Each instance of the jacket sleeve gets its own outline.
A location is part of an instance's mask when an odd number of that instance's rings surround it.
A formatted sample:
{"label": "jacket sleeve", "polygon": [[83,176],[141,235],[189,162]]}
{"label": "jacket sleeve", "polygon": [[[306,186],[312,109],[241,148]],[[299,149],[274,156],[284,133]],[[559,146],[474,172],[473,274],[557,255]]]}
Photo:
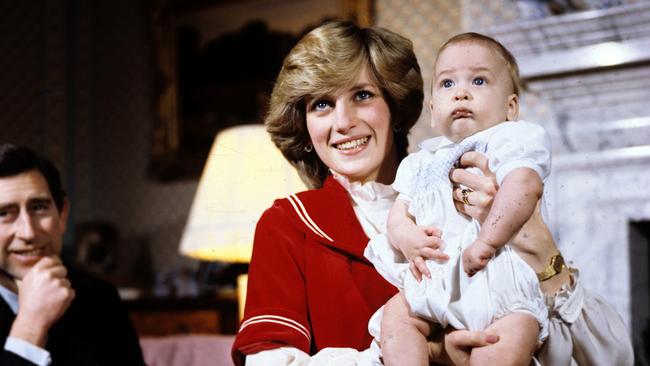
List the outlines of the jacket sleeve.
{"label": "jacket sleeve", "polygon": [[252,257],[250,265],[244,317],[235,341],[232,354],[235,364],[243,364],[245,355],[286,346],[296,348],[308,354],[310,353],[311,333],[308,317],[304,271],[305,234],[292,223],[291,219],[278,200],[261,216],[256,228]]}
{"label": "jacket sleeve", "polygon": [[35,366],[35,364],[30,362],[14,353],[3,349],[0,352],[0,365],[5,366]]}

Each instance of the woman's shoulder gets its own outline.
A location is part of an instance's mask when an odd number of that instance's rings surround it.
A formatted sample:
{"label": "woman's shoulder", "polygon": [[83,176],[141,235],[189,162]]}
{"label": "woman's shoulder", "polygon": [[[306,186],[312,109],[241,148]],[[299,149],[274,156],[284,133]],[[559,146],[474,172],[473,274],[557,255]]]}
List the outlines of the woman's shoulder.
{"label": "woman's shoulder", "polygon": [[284,197],[276,199],[271,207],[267,211],[271,215],[283,215],[294,216],[305,210],[314,211],[330,210],[332,201],[339,201],[347,197],[345,189],[334,179],[330,176],[325,182],[321,188],[310,189],[303,191],[294,193]]}
{"label": "woman's shoulder", "polygon": [[346,232],[357,228],[358,224],[348,193],[342,185],[330,176],[326,180],[321,188],[299,192],[276,200],[271,207],[264,212],[257,226],[284,226],[290,224],[293,229],[301,232],[319,241],[332,244],[335,238],[342,230]]}

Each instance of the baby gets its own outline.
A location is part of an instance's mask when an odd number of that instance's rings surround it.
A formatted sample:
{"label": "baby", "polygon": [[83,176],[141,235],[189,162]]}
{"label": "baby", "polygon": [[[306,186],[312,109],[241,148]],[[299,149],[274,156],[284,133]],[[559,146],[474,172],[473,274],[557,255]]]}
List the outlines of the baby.
{"label": "baby", "polygon": [[[409,156],[400,164],[393,187],[400,193],[389,215],[388,234],[373,238],[364,253],[383,276],[402,291],[372,317],[369,327],[372,335],[381,340],[381,353],[385,364],[428,365],[428,350],[425,337],[431,334],[433,323],[458,329],[485,330],[498,336],[499,341],[489,346],[473,349],[470,360],[473,364],[528,365],[534,352],[547,336],[547,310],[538,284],[562,272],[564,261],[554,244],[522,248],[509,243],[534,212],[543,192],[543,181],[550,173],[550,141],[544,129],[535,124],[518,120],[519,102],[518,67],[512,54],[496,40],[476,33],[465,33],[451,38],[440,48],[435,64],[431,101],[432,125],[442,136],[422,142],[420,151]],[[450,169],[459,162],[461,155],[470,150],[481,152],[489,158],[489,168],[495,175],[500,188],[482,225],[457,212],[452,196],[453,189],[448,176]],[[440,228],[445,245],[438,261],[428,260],[419,267],[425,276],[421,281],[415,278],[403,253],[411,253],[432,235],[432,226]],[[476,198],[469,188],[462,189],[462,201],[469,207]],[[417,266],[422,257],[411,257],[411,266]],[[404,226],[403,220],[413,220],[417,225]],[[407,231],[393,230],[398,227],[411,227]]]}

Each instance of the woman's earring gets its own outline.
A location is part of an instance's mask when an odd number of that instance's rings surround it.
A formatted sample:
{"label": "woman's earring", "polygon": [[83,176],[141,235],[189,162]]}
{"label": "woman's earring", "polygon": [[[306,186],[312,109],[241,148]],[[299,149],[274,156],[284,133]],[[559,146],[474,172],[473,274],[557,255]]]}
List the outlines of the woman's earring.
{"label": "woman's earring", "polygon": [[395,133],[397,133],[401,132],[401,128],[402,126],[396,123],[394,123],[392,128]]}
{"label": "woman's earring", "polygon": [[306,144],[304,148],[304,151],[308,153],[312,152],[313,148],[313,146],[310,142]]}

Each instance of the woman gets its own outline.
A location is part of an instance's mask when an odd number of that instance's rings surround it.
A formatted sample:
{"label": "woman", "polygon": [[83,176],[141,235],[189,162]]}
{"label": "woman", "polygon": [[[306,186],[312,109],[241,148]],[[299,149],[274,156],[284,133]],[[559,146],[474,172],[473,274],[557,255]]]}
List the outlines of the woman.
{"label": "woman", "polygon": [[[312,362],[327,362],[328,357],[342,357],[340,352],[331,353],[331,348],[367,349],[371,341],[367,328],[369,317],[397,291],[380,276],[362,254],[370,237],[386,230],[386,215],[397,194],[389,185],[393,182],[398,164],[407,154],[407,134],[421,113],[423,97],[420,69],[409,40],[385,29],[374,27],[362,29],[347,21],[324,24],[303,37],[286,58],[273,90],[269,113],[265,122],[274,142],[313,189],[278,200],[264,213],[258,222],[249,274],[245,314],[233,348],[233,358],[237,364],[258,365],[298,364],[313,355]],[[486,177],[477,176],[462,170],[452,171],[452,180],[472,189],[472,206],[462,203],[460,189],[454,195],[460,210],[482,221],[489,208],[497,186],[484,157],[479,154],[466,153],[461,161],[464,165],[480,167]],[[429,346],[432,360],[457,364],[466,364],[469,349],[498,341],[496,337],[484,333],[448,330]],[[541,243],[552,241],[550,234],[536,214],[514,240],[529,240]],[[440,254],[437,249],[441,243],[438,229],[429,228],[430,242],[407,256],[433,258]],[[546,284],[548,291],[558,290],[569,276],[567,271]],[[364,357],[352,351],[352,357]]]}

